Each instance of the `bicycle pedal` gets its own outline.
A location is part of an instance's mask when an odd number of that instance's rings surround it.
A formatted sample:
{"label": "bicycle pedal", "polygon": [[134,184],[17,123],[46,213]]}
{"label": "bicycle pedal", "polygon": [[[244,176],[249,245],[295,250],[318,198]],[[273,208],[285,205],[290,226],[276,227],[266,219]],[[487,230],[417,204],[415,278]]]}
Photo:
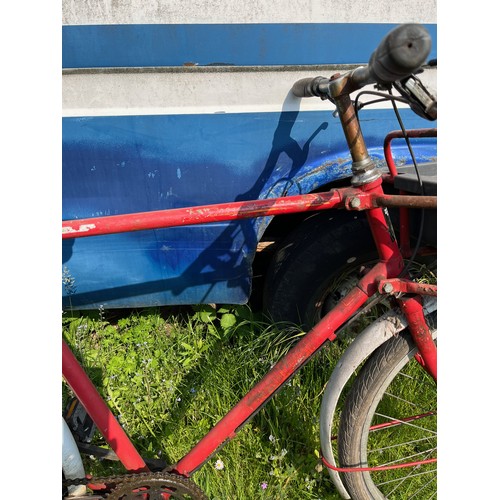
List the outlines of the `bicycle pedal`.
{"label": "bicycle pedal", "polygon": [[96,430],[96,426],[81,403],[76,398],[71,400],[66,409],[65,419],[76,440],[83,443],[90,443]]}

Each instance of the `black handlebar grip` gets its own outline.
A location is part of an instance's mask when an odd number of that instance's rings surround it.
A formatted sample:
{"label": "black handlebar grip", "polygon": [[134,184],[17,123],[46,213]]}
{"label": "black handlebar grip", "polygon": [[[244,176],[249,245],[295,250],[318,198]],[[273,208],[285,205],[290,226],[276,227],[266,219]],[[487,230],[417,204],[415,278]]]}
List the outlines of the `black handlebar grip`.
{"label": "black handlebar grip", "polygon": [[295,96],[300,98],[307,97],[325,97],[327,90],[327,85],[329,81],[328,79],[320,76],[317,77],[300,79],[294,83],[292,88],[292,92]]}
{"label": "black handlebar grip", "polygon": [[368,68],[371,78],[378,83],[388,83],[400,80],[412,74],[424,64],[431,50],[431,38],[427,30],[421,24],[403,24],[393,29],[386,35],[372,55],[370,59]]}

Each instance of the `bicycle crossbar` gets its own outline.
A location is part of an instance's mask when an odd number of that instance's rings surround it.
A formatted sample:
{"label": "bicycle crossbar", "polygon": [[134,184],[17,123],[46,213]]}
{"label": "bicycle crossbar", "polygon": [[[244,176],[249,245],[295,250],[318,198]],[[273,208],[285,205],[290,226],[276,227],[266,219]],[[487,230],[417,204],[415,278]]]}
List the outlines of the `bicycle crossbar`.
{"label": "bicycle crossbar", "polygon": [[229,221],[250,218],[329,209],[338,206],[341,202],[341,197],[337,191],[268,199],[238,202],[145,212],[112,216],[63,221],[62,228],[62,239],[75,238],[134,231],[191,225],[213,222]]}
{"label": "bicycle crossbar", "polygon": [[349,210],[364,210],[381,207],[436,208],[436,197],[428,196],[384,195],[377,193],[366,192],[358,188],[342,188],[326,192],[258,200],[188,207],[110,216],[62,221],[62,235],[63,239],[156,229],[244,219],[251,218],[324,210],[335,208],[345,208]]}

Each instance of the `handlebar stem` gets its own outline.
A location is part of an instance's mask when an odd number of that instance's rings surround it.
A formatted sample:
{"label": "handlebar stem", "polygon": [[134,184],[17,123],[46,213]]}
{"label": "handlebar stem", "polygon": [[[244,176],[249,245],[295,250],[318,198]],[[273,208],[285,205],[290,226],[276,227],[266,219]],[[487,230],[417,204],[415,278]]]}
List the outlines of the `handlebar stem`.
{"label": "handlebar stem", "polygon": [[352,93],[357,90],[358,90],[367,85],[374,82],[369,75],[369,70],[367,66],[361,66],[346,73],[333,75],[330,80],[328,90],[329,95],[334,99],[342,95],[347,95]]}
{"label": "handlebar stem", "polygon": [[380,177],[381,173],[376,167],[368,152],[356,113],[350,97],[349,92],[345,93],[346,87],[350,86],[350,79],[342,76],[337,79],[332,80],[330,88],[332,99],[336,105],[339,118],[341,122],[353,162],[352,167],[353,176],[351,182],[352,186],[360,186],[372,182]]}

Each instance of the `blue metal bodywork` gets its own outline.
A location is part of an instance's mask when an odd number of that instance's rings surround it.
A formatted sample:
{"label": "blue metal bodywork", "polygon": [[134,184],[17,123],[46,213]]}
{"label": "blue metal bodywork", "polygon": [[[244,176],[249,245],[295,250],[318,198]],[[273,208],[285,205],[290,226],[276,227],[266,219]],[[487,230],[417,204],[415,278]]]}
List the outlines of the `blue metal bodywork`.
{"label": "blue metal bodywork", "polygon": [[[350,164],[339,123],[330,112],[284,113],[66,118],[63,122],[63,219],[73,219],[262,198],[309,192],[328,182],[349,176]],[[63,242],[64,271],[72,278],[72,287],[63,286],[63,305],[82,308],[113,307],[136,307],[148,305],[206,303],[245,303],[250,295],[251,266],[258,241],[269,221],[264,218],[225,224],[216,224],[69,240]],[[362,126],[373,156],[382,159],[383,133],[398,127],[390,110],[363,111]],[[435,156],[435,143],[431,141],[418,144],[416,149],[420,160],[427,161]],[[422,121],[410,112],[403,112],[407,127],[422,126]]]}
{"label": "blue metal bodywork", "polygon": [[[276,111],[209,113],[200,108],[200,114],[137,114],[114,116],[108,110],[98,116],[66,116],[62,124],[63,145],[62,190],[63,219],[75,219],[306,193],[350,174],[350,158],[339,122],[325,103],[324,111]],[[155,305],[205,303],[246,303],[251,290],[252,264],[258,243],[270,219],[256,219],[224,224],[215,224],[68,240],[63,241],[63,306],[81,308],[150,306]],[[224,65],[293,67],[297,65],[363,63],[393,24],[313,24],[73,25],[63,27],[63,68],[131,68],[136,71],[146,67],[220,64]],[[373,156],[382,159],[382,143],[386,133],[399,127],[391,109],[368,109],[361,111],[361,121],[367,144]],[[435,141],[427,140],[415,146],[418,158],[425,162],[436,157]],[[407,109],[402,113],[407,129],[430,125]],[[428,25],[428,29],[435,41],[436,25]],[[294,81],[285,83],[288,90]]]}
{"label": "blue metal bodywork", "polygon": [[[351,64],[364,63],[386,33],[398,25],[389,23],[296,23],[290,24],[153,24],[63,26],[63,68],[101,67],[150,67],[169,66],[225,64],[241,66],[340,64]],[[424,24],[432,38],[436,41],[436,24]],[[436,58],[436,45],[434,43],[430,58]]]}

